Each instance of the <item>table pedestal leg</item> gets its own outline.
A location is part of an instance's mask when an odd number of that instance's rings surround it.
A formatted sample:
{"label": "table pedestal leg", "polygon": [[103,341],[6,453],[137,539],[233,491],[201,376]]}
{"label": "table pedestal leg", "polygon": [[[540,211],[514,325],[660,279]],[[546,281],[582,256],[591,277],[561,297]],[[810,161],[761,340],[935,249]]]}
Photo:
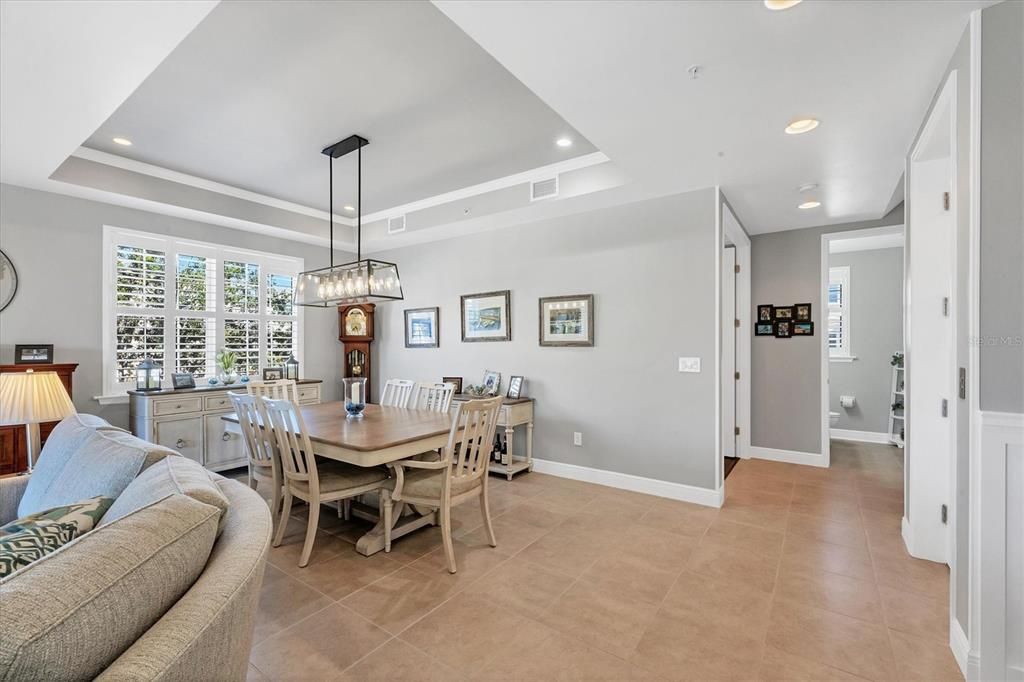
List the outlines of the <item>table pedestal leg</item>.
{"label": "table pedestal leg", "polygon": [[[391,533],[392,540],[400,538],[420,528],[437,524],[437,513],[433,511],[426,514],[404,514],[406,507],[405,503],[397,502],[393,516],[393,525]],[[356,544],[356,551],[365,556],[369,556],[384,550],[384,522],[381,518],[375,526],[358,540]]]}

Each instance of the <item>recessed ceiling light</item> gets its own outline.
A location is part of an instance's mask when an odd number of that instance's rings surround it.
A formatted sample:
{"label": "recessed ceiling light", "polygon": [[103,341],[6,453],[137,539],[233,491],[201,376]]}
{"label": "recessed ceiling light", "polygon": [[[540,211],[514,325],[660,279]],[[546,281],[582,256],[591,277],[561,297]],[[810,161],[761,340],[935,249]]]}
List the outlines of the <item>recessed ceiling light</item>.
{"label": "recessed ceiling light", "polygon": [[126,138],[120,137],[115,137],[111,139],[116,144],[124,146],[132,146],[132,141]]}
{"label": "recessed ceiling light", "polygon": [[556,145],[560,147],[566,148],[572,146],[573,143],[571,139],[567,137],[561,137],[556,140]]}
{"label": "recessed ceiling light", "polygon": [[807,183],[798,187],[798,192],[803,193],[807,192],[812,191],[818,188],[818,183]]}
{"label": "recessed ceiling light", "polygon": [[785,131],[788,134],[794,135],[808,132],[819,126],[819,120],[811,118],[807,118],[805,119],[798,119],[791,122],[786,126]]}
{"label": "recessed ceiling light", "polygon": [[350,205],[345,205],[344,207],[343,205],[343,210],[348,211],[350,212],[355,210],[355,207],[354,207]]}
{"label": "recessed ceiling light", "polygon": [[818,201],[811,200],[800,204],[798,207],[800,209],[811,209],[819,207],[822,204]]}
{"label": "recessed ceiling light", "polygon": [[767,9],[777,11],[789,9],[799,4],[803,0],[764,0],[764,4]]}

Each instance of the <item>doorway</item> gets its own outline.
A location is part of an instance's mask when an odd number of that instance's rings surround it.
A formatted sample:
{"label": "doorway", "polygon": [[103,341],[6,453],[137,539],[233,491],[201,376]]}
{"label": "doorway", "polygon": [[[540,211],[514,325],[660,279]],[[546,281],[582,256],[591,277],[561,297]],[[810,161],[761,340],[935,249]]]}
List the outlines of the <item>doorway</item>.
{"label": "doorway", "polygon": [[737,338],[736,313],[736,247],[728,239],[722,252],[721,313],[722,331],[721,356],[722,454],[724,458],[724,475],[726,479],[738,461],[736,444],[737,438],[736,397],[736,342]]}

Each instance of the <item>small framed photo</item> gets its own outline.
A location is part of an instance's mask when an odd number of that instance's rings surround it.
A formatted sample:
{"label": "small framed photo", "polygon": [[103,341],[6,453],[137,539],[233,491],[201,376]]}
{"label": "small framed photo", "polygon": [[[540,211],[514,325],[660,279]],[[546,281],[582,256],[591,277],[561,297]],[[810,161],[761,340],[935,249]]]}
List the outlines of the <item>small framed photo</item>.
{"label": "small framed photo", "polygon": [[773,306],[774,320],[792,320],[794,315],[793,306]]}
{"label": "small framed photo", "polygon": [[54,348],[53,344],[15,344],[15,364],[53,364]]}
{"label": "small framed photo", "polygon": [[463,342],[502,341],[511,341],[510,290],[461,295],[461,337]]}
{"label": "small framed photo", "polygon": [[793,333],[792,327],[793,323],[791,320],[776,320],[775,325],[775,338],[790,338]]}
{"label": "small framed photo", "polygon": [[775,336],[774,322],[758,322],[755,326],[755,336]]}
{"label": "small framed photo", "polygon": [[405,317],[405,348],[437,348],[439,344],[439,307],[408,309],[404,311]]}
{"label": "small framed photo", "polygon": [[774,321],[773,309],[773,305],[770,304],[766,305],[757,305],[757,323],[770,323]]}
{"label": "small framed photo", "polygon": [[442,383],[451,383],[455,386],[454,393],[458,394],[462,394],[463,382],[463,377],[442,377]]}
{"label": "small framed photo", "polygon": [[799,303],[794,305],[794,320],[801,322],[810,322],[812,318],[812,303]]}
{"label": "small framed photo", "polygon": [[525,381],[523,376],[511,376],[506,397],[510,399],[519,399],[523,392],[524,383]]}
{"label": "small framed photo", "polygon": [[280,367],[276,367],[272,368],[262,368],[262,379],[265,381],[272,381],[284,379],[284,369]]}
{"label": "small framed photo", "polygon": [[190,389],[196,387],[194,376],[188,373],[172,373],[171,377],[172,379],[172,387],[175,389]]}
{"label": "small framed photo", "polygon": [[814,323],[810,321],[805,322],[797,321],[792,324],[792,336],[814,336]]}
{"label": "small framed photo", "polygon": [[494,396],[498,394],[500,388],[501,378],[501,374],[490,370],[485,370],[482,385],[486,390],[487,394]]}
{"label": "small framed photo", "polygon": [[594,346],[594,294],[539,298],[539,346],[583,347]]}

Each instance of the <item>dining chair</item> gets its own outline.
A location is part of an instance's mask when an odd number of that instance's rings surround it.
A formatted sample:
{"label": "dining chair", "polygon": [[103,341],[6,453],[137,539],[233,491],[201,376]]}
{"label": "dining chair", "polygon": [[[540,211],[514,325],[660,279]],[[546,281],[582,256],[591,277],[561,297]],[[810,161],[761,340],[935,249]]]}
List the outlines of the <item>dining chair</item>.
{"label": "dining chair", "polygon": [[273,542],[274,547],[280,546],[293,500],[296,497],[308,503],[309,511],[306,535],[298,566],[305,567],[308,563],[318,526],[321,503],[347,500],[362,494],[381,489],[388,479],[387,470],[382,467],[366,468],[333,461],[316,460],[299,406],[290,401],[262,398],[277,442],[285,482],[282,515]]}
{"label": "dining chair", "polygon": [[394,462],[388,465],[394,471],[394,478],[387,481],[381,493],[384,521],[385,551],[390,553],[393,504],[397,502],[438,509],[444,548],[450,574],[457,571],[451,534],[451,507],[478,498],[489,545],[497,547],[490,516],[488,497],[488,469],[490,453],[502,400],[501,396],[493,398],[469,401],[458,405],[446,445],[439,461],[426,461],[411,459]]}
{"label": "dining chair", "polygon": [[400,407],[403,408],[407,407],[411,396],[416,385],[416,382],[410,380],[396,379],[388,379],[385,384],[381,396],[380,404],[384,406]]}
{"label": "dining chair", "polygon": [[417,383],[407,406],[412,409],[425,410],[444,413],[449,410],[454,393],[455,385],[450,383]]}
{"label": "dining chair", "polygon": [[273,399],[284,399],[289,400],[297,404],[298,400],[297,383],[291,379],[281,379],[279,380],[270,380],[248,383],[246,387],[247,393],[254,396],[265,397]]}
{"label": "dining chair", "polygon": [[283,480],[281,462],[277,449],[277,444],[270,430],[264,406],[259,397],[240,392],[227,392],[238,418],[248,462],[248,485],[255,491],[261,481],[271,485],[271,499],[269,503],[275,530],[280,520],[278,515],[281,509]]}

